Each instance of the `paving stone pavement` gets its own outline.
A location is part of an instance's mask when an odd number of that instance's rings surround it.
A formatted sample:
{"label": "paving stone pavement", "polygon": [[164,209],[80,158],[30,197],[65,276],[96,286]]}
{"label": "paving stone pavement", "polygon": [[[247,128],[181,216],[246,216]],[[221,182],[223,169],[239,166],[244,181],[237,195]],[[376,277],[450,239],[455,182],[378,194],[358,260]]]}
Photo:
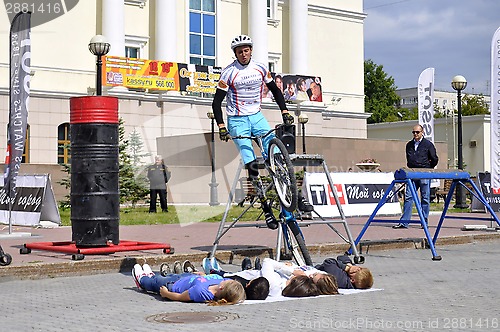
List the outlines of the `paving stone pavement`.
{"label": "paving stone pavement", "polygon": [[[204,304],[168,302],[136,290],[130,272],[114,273],[33,280],[7,280],[0,283],[0,292],[2,296],[2,308],[1,331],[205,331],[315,331],[326,330],[345,331],[349,330],[370,331],[469,331],[500,330],[500,313],[497,307],[500,291],[500,239],[439,247],[442,261],[431,261],[428,250],[412,248],[370,251],[365,255],[366,261],[364,265],[372,270],[375,282],[373,286],[384,290],[350,295],[341,295],[262,304],[210,307]],[[148,317],[164,313],[188,313],[192,318],[192,323],[163,323],[147,321]],[[217,315],[221,320],[216,322],[199,321],[204,316]],[[234,271],[239,268],[225,262],[222,267]],[[326,257],[314,256],[315,263]]]}

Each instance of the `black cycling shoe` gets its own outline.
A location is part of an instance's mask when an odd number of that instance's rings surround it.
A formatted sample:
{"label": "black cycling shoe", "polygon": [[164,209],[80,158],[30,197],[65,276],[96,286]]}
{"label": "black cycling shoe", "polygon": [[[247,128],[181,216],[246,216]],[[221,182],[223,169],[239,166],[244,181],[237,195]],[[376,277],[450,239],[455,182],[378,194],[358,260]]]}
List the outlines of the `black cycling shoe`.
{"label": "black cycling shoe", "polygon": [[257,256],[255,259],[254,264],[254,269],[259,270],[263,269],[262,268],[260,257]]}
{"label": "black cycling shoe", "polygon": [[298,209],[303,212],[312,212],[314,209],[313,205],[310,204],[305,198],[301,196],[298,201]]}
{"label": "black cycling shoe", "polygon": [[245,257],[242,261],[242,266],[241,264],[242,271],[249,270],[253,269],[251,259],[249,257]]}
{"label": "black cycling shoe", "polygon": [[266,224],[269,229],[275,230],[278,228],[279,224],[278,222],[272,213],[273,212],[265,212],[265,218]]}

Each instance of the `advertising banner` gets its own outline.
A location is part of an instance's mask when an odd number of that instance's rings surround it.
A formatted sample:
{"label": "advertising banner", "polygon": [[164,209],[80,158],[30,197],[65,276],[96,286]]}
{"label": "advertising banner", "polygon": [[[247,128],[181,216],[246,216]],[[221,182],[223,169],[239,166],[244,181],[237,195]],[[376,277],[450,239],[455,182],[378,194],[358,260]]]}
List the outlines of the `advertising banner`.
{"label": "advertising banner", "polygon": [[[434,103],[433,105],[434,97],[434,68],[426,68],[420,75],[418,81],[418,106],[419,124],[421,124],[423,128],[425,138],[434,143]],[[440,186],[440,179],[431,179],[431,188],[436,188]]]}
{"label": "advertising banner", "polygon": [[[485,199],[491,207],[495,212],[500,212],[500,193],[492,191],[491,180],[491,173],[487,172],[478,172],[477,175],[478,182],[478,186],[482,193]],[[479,202],[473,195],[473,199],[472,202],[473,208],[479,209],[483,212],[486,212],[484,205]]]}
{"label": "advertising banner", "polygon": [[492,39],[491,50],[491,98],[490,120],[491,122],[490,135],[491,175],[492,173],[491,184],[492,189],[496,194],[500,192],[500,112],[500,33],[500,28],[498,28],[494,34]]}
{"label": "advertising banner", "polygon": [[31,14],[21,12],[13,18],[10,31],[10,97],[9,120],[7,142],[7,151],[5,164],[4,179],[7,197],[11,199],[16,196],[16,183],[22,160],[26,137],[28,110],[30,91],[30,75],[31,51],[30,24]]}
{"label": "advertising banner", "polygon": [[103,62],[103,71],[102,84],[106,86],[121,86],[129,88],[136,88],[153,90],[172,91],[178,91],[214,94],[220,75],[221,69],[217,67],[205,66],[153,60],[130,58],[111,56],[106,56]]}
{"label": "advertising banner", "polygon": [[422,126],[424,131],[424,137],[430,141],[434,143],[434,107],[433,103],[434,99],[434,68],[426,68],[420,75],[418,81],[418,106],[419,122]]}
{"label": "advertising banner", "polygon": [[[276,74],[272,73],[273,77],[278,87],[282,92],[287,102],[292,102],[313,101],[322,102],[322,93],[321,78],[313,76],[296,75],[280,73]],[[266,87],[263,90],[262,98],[272,98],[272,95]]]}
{"label": "advertising banner", "polygon": [[[45,220],[60,224],[60,217],[50,180],[50,177],[47,173],[42,175],[18,175],[16,195],[12,199],[11,221],[13,225],[30,226],[35,226],[39,224],[40,220]],[[0,223],[9,224],[9,199],[6,191],[3,186],[0,190]]]}
{"label": "advertising banner", "polygon": [[[368,216],[372,213],[387,189],[394,179],[394,173],[374,173],[370,172],[360,173],[351,172],[347,173],[331,173],[330,175],[334,184],[341,206],[346,217],[357,216]],[[303,194],[314,207],[319,214],[324,217],[341,217],[336,204],[332,190],[324,173],[305,173],[303,185]],[[395,187],[389,197],[388,202],[378,211],[377,215],[390,215],[401,214],[401,207],[398,198],[394,194],[396,190]]]}

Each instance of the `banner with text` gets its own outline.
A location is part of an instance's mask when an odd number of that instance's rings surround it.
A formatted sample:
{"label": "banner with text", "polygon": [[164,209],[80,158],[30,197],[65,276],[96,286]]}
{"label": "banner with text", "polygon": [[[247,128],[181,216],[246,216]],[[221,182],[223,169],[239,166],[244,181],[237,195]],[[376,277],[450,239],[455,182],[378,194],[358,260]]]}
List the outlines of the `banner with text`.
{"label": "banner with text", "polygon": [[[485,199],[491,207],[495,212],[500,212],[500,192],[492,190],[491,181],[491,173],[487,172],[477,172],[477,176],[479,187]],[[479,204],[480,208],[486,212],[486,210],[483,204]],[[473,201],[479,201],[474,198]]]}
{"label": "banner with text", "polygon": [[434,107],[433,103],[434,99],[434,68],[426,68],[420,75],[418,81],[418,108],[419,122],[422,126],[424,131],[424,137],[430,141],[434,143]]}
{"label": "banner with text", "polygon": [[134,88],[154,90],[175,91],[180,91],[198,93],[207,93],[214,94],[218,82],[220,77],[221,68],[217,67],[161,61],[111,56],[106,56],[103,61],[103,71],[102,84],[106,86],[121,86],[129,88]]}
{"label": "banner with text", "polygon": [[39,224],[41,220],[45,220],[60,224],[60,217],[50,180],[50,177],[47,173],[42,175],[18,175],[16,195],[11,200],[1,182],[2,188],[0,188],[0,223],[9,224],[9,201],[13,202],[12,203],[11,219],[12,225],[31,226],[35,226]]}
{"label": "banner with text", "polygon": [[491,78],[490,125],[490,142],[491,168],[490,170],[493,175],[491,179],[491,187],[498,192],[500,191],[500,29],[499,27],[493,35],[491,47]]}
{"label": "banner with text", "polygon": [[[394,179],[394,173],[376,173],[368,172],[362,173],[351,172],[347,173],[331,173],[330,175],[334,184],[339,200],[345,216],[368,216],[372,213],[389,186]],[[339,217],[340,213],[336,205],[334,196],[327,179],[325,173],[305,173],[303,185],[303,192],[308,200],[319,214],[324,217]],[[401,214],[401,207],[394,187],[392,191],[389,195],[387,203],[377,212],[377,215],[390,215]]]}
{"label": "banner with text", "polygon": [[4,173],[4,178],[7,196],[11,198],[16,195],[17,178],[21,165],[25,144],[28,121],[28,114],[30,93],[31,53],[31,13],[26,13],[20,12],[14,18],[11,25],[10,36],[10,96],[9,119],[7,137],[7,149]]}

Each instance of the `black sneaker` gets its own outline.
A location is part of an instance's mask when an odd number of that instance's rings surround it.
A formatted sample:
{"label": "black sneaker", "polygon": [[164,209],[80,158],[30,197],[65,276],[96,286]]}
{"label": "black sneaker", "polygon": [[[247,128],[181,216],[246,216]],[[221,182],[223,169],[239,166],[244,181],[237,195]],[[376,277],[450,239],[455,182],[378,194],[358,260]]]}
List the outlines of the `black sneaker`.
{"label": "black sneaker", "polygon": [[249,257],[245,257],[242,261],[242,266],[241,264],[242,271],[249,270],[253,269],[251,259]]}
{"label": "black sneaker", "polygon": [[279,224],[278,222],[271,211],[264,213],[266,224],[269,229],[275,230],[278,228]]}
{"label": "black sneaker", "polygon": [[301,196],[298,201],[298,209],[303,212],[312,212],[314,209],[313,205],[310,204],[305,198]]}

